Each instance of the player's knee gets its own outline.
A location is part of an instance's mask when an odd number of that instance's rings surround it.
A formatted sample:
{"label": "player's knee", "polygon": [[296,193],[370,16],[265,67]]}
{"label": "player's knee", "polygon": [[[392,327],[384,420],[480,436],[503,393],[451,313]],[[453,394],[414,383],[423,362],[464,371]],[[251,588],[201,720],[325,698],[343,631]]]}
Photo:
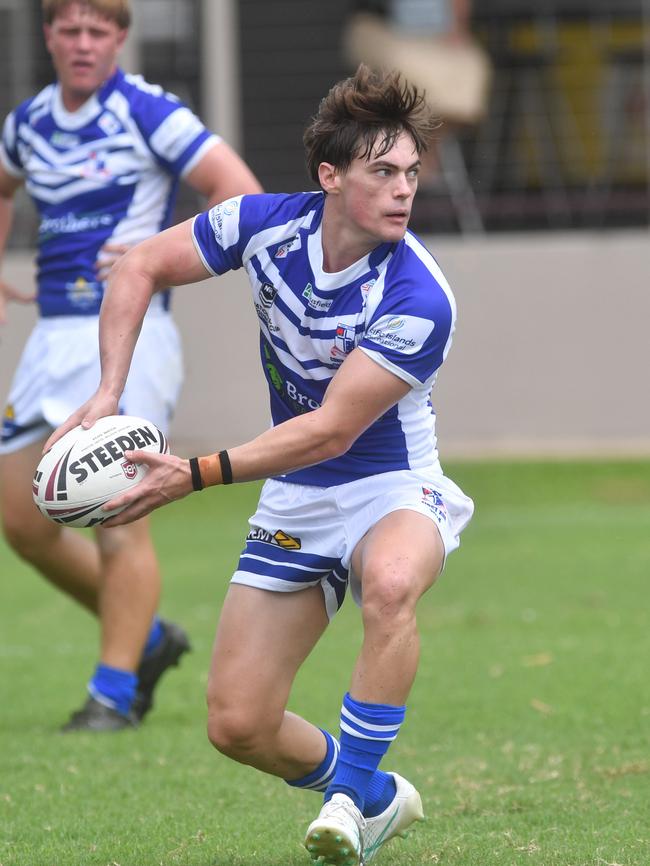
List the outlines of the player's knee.
{"label": "player's knee", "polygon": [[211,744],[221,753],[233,759],[246,763],[256,755],[263,752],[269,735],[269,728],[268,721],[253,714],[245,708],[237,707],[214,709],[209,710],[207,734]]}
{"label": "player's knee", "polygon": [[415,607],[419,594],[416,589],[414,581],[408,572],[401,572],[379,566],[374,568],[372,566],[364,572],[362,580],[362,608],[363,618],[366,625],[378,623],[390,623],[397,627],[401,622],[410,620],[414,616]]}

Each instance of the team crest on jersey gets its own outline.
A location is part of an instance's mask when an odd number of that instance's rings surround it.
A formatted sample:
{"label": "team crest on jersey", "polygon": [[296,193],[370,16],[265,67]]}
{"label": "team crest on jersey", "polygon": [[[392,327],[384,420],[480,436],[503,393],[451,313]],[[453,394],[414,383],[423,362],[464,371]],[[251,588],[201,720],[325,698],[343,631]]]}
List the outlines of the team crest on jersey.
{"label": "team crest on jersey", "polygon": [[276,251],[274,258],[285,258],[289,251],[296,251],[301,248],[301,239],[299,235],[296,235],[288,241],[282,244]]}
{"label": "team crest on jersey", "polygon": [[104,155],[93,150],[89,155],[87,160],[79,167],[79,173],[86,179],[105,180],[113,175],[108,167]]}
{"label": "team crest on jersey", "polygon": [[435,518],[439,523],[446,522],[448,518],[447,508],[441,495],[438,491],[426,487],[422,487],[422,501],[429,509],[433,514]]}
{"label": "team crest on jersey", "polygon": [[355,348],[356,342],[356,332],[354,327],[339,322],[335,334],[335,342],[330,353],[330,361],[335,364],[340,365],[350,352]]}
{"label": "team crest on jersey", "polygon": [[260,527],[255,527],[248,533],[246,541],[257,541],[278,546],[284,549],[293,550],[301,550],[301,539],[290,535],[281,530],[277,530],[275,534]]}

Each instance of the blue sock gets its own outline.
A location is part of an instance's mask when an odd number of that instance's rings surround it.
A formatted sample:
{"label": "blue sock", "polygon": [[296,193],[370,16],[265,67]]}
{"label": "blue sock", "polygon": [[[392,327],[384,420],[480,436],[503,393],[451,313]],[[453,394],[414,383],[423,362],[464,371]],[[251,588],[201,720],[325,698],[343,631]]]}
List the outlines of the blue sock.
{"label": "blue sock", "polygon": [[299,779],[293,780],[286,780],[289,785],[294,787],[319,791],[325,791],[334,777],[339,751],[339,745],[336,739],[326,731],[321,729],[326,741],[326,753],[325,757],[321,763],[315,770]]}
{"label": "blue sock", "polygon": [[99,663],[96,668],[93,676],[88,685],[88,690],[91,696],[100,702],[116,710],[123,715],[128,715],[137,685],[137,674],[112,667]]}
{"label": "blue sock", "polygon": [[393,776],[378,769],[372,777],[369,784],[366,792],[363,813],[364,817],[369,818],[375,817],[385,810],[393,800],[396,794],[396,785]]}
{"label": "blue sock", "polygon": [[159,618],[155,617],[150,630],[143,652],[143,656],[150,655],[160,643],[164,634],[164,630]]}
{"label": "blue sock", "polygon": [[350,797],[358,808],[363,812],[367,790],[383,756],[398,733],[405,716],[405,707],[359,702],[355,700],[347,693],[344,698],[341,710],[341,724],[340,753],[334,780],[326,790],[325,801],[329,800],[334,793],[342,793]]}

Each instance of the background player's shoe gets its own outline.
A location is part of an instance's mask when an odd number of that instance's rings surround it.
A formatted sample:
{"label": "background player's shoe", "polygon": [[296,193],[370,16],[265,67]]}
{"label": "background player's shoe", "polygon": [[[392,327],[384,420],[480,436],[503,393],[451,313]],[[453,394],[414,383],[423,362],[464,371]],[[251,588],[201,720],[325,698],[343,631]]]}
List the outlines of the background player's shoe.
{"label": "background player's shoe", "polygon": [[410,782],[395,773],[390,773],[395,782],[396,788],[395,796],[387,808],[381,813],[375,817],[365,819],[366,825],[364,832],[364,862],[369,862],[377,853],[383,844],[396,836],[406,837],[408,827],[416,821],[424,820],[421,798],[418,792]]}
{"label": "background player's shoe", "polygon": [[72,714],[69,721],[61,728],[61,732],[112,732],[137,727],[138,721],[132,712],[126,716],[98,701],[94,697],[89,697],[81,709]]}
{"label": "background player's shoe", "polygon": [[323,805],[319,815],[308,828],[304,844],[313,860],[325,866],[358,866],[363,863],[363,834],[365,821],[361,813],[350,798],[340,793],[335,793],[329,801]]}
{"label": "background player's shoe", "polygon": [[138,684],[131,711],[140,722],[153,706],[153,696],[154,690],[160,678],[168,668],[178,665],[180,657],[191,649],[188,636],[180,626],[164,620],[160,620],[163,631],[163,635],[159,643],[152,652],[141,660],[137,673],[138,679]]}

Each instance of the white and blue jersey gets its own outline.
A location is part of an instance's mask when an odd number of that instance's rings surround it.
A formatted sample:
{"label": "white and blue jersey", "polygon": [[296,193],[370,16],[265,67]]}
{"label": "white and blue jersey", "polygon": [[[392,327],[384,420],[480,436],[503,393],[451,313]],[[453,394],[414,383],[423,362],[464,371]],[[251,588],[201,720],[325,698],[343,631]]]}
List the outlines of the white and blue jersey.
{"label": "white and blue jersey", "polygon": [[98,315],[105,285],[97,279],[95,266],[99,250],[105,243],[134,244],[169,226],[179,178],[191,170],[218,138],[210,133],[186,105],[160,88],[119,70],[78,111],[70,112],[64,107],[59,84],[52,84],[14,110],[5,120],[0,155],[4,168],[14,177],[24,178],[27,191],[39,210],[38,299],[41,316]]}
{"label": "white and blue jersey", "polygon": [[456,306],[450,288],[435,260],[417,237],[408,231],[400,243],[384,243],[342,272],[330,273],[323,269],[321,230],[324,202],[323,193],[303,193],[291,195],[258,195],[233,198],[196,217],[192,226],[195,245],[207,269],[217,275],[243,266],[247,269],[260,326],[261,359],[269,388],[273,424],[318,408],[337,369],[355,347],[411,386],[409,393],[365,431],[344,455],[285,475],[282,480],[299,484],[329,487],[396,470],[427,469],[440,472],[436,445],[435,417],[429,397],[438,369],[448,353],[455,324]]}

